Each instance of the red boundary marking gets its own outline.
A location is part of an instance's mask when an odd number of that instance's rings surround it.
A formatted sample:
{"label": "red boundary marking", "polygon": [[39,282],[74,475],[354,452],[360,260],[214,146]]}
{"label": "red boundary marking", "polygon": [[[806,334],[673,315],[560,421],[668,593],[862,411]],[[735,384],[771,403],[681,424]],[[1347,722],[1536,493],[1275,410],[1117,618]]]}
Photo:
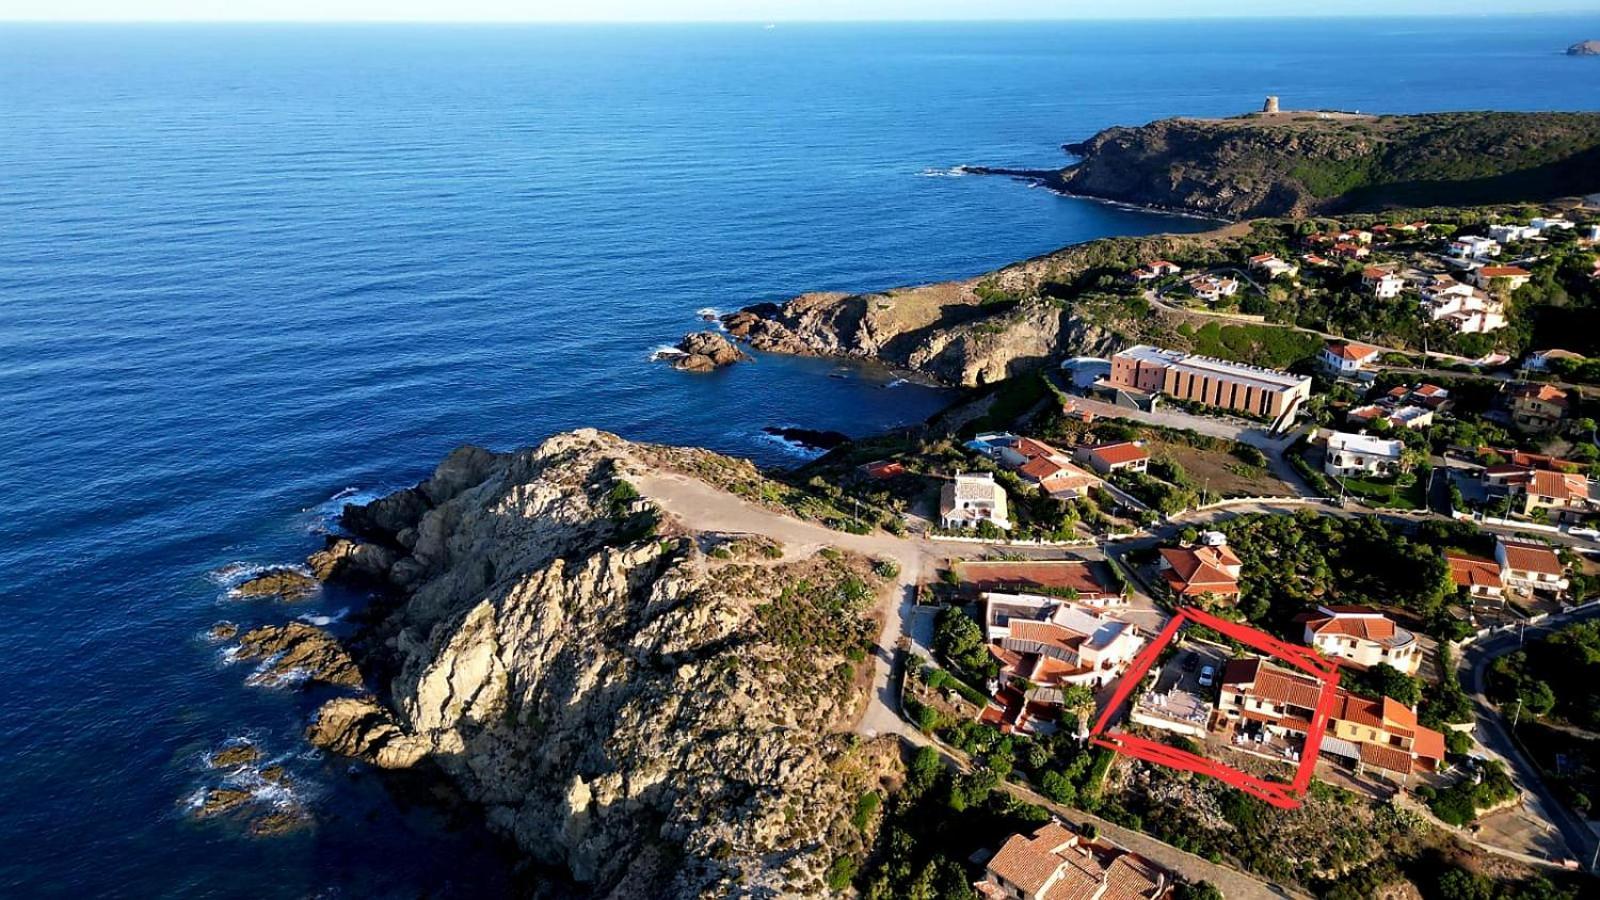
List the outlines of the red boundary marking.
{"label": "red boundary marking", "polygon": [[[1259,630],[1220,618],[1195,607],[1183,606],[1149,645],[1134,659],[1091,731],[1091,743],[1128,757],[1212,777],[1282,809],[1298,808],[1313,776],[1328,718],[1338,697],[1339,667],[1308,648],[1288,644]],[[1179,630],[1190,622],[1207,627],[1297,668],[1317,679],[1323,686],[1307,735],[1299,766],[1291,784],[1269,781],[1193,753],[1122,731],[1108,731],[1111,719],[1141,684],[1163,650],[1173,642]]]}

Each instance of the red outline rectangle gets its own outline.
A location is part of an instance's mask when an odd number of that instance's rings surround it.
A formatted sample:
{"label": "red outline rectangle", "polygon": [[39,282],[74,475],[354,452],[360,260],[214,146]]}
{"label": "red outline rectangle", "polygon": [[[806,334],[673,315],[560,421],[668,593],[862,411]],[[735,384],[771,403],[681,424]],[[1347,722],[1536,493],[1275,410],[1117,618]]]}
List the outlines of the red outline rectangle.
{"label": "red outline rectangle", "polygon": [[[1339,672],[1337,665],[1307,648],[1290,645],[1256,629],[1225,620],[1193,607],[1183,607],[1159,634],[1134,660],[1090,733],[1092,743],[1129,757],[1177,769],[1208,775],[1280,808],[1298,808],[1313,776],[1319,750],[1338,692]],[[1323,686],[1307,735],[1299,766],[1292,782],[1287,785],[1263,779],[1198,755],[1121,731],[1107,731],[1110,721],[1144,679],[1163,650],[1173,642],[1179,630],[1190,622],[1207,627],[1301,670],[1318,680]]]}

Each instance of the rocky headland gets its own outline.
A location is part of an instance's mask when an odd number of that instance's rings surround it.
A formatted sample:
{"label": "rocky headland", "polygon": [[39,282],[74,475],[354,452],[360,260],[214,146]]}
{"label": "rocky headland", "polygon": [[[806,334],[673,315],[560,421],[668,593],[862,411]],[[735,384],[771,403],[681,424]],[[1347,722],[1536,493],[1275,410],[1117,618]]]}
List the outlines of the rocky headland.
{"label": "rocky headland", "polygon": [[1222,119],[1171,118],[1136,127],[1114,127],[1063,148],[1080,160],[1043,180],[1052,186],[1076,195],[1231,219],[1348,212],[1393,208],[1536,201],[1600,191],[1600,113],[1463,112],[1399,116],[1312,112],[1281,112]]}
{"label": "rocky headland", "polygon": [[1575,44],[1569,47],[1566,51],[1566,55],[1573,56],[1600,56],[1600,40],[1587,40]]}
{"label": "rocky headland", "polygon": [[352,537],[332,541],[316,571],[386,586],[369,628],[345,650],[298,623],[246,632],[240,645],[348,690],[322,704],[307,732],[317,746],[388,769],[437,769],[537,863],[560,868],[601,896],[793,895],[824,892],[826,870],[842,857],[863,857],[869,838],[849,822],[856,799],[899,766],[893,742],[862,742],[849,733],[864,698],[881,579],[868,559],[834,551],[707,552],[726,541],[691,531],[635,490],[635,479],[663,473],[702,479],[748,466],[706,452],[637,445],[601,432],[579,431],[512,454],[465,448],[452,453],[422,485],[346,510],[342,523]]}
{"label": "rocky headland", "polygon": [[683,371],[698,372],[709,372],[743,361],[747,361],[751,358],[720,332],[710,330],[687,334],[675,347],[678,352],[665,357],[673,367]]}
{"label": "rocky headland", "polygon": [[975,278],[863,294],[811,293],[783,303],[760,303],[723,317],[728,332],[762,351],[867,360],[918,373],[948,386],[980,387],[1040,369],[1066,356],[1108,354],[1135,340],[1165,340],[1169,346],[1184,346],[1175,321],[1156,314],[1145,304],[1127,304],[1123,298],[1083,292],[1105,278],[1114,278],[1147,260],[1179,252],[1218,252],[1241,234],[1235,228],[1205,234],[1106,239],[1086,243],[1017,263]]}

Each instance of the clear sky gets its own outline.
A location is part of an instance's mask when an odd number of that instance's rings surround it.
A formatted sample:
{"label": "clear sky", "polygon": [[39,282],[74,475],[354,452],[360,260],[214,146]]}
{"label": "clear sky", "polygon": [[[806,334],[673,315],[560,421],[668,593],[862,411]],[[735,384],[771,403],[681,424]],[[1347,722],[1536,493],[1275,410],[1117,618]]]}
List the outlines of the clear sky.
{"label": "clear sky", "polygon": [[0,0],[0,20],[243,20],[333,21],[342,20],[403,21],[773,21],[1119,18],[1225,16],[1382,15],[1470,15],[1539,12],[1600,12],[1600,0],[1339,0],[1330,4],[1303,0],[570,0],[564,3],[553,0]]}

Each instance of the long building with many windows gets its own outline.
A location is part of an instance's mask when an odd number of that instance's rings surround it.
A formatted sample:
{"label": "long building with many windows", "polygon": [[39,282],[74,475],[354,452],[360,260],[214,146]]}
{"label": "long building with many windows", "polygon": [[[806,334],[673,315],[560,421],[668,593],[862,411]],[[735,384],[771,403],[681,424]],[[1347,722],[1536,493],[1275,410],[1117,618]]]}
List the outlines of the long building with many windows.
{"label": "long building with many windows", "polygon": [[1175,399],[1276,420],[1295,410],[1310,397],[1311,378],[1147,345],[1138,345],[1113,356],[1109,382],[1113,387],[1151,394],[1159,393]]}

